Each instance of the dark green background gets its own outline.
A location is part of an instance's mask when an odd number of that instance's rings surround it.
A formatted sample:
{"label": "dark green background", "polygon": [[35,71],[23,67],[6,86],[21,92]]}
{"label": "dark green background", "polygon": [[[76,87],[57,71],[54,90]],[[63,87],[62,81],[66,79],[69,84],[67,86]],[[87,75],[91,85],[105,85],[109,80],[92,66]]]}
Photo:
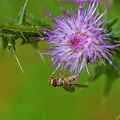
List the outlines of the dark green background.
{"label": "dark green background", "polygon": [[[48,79],[54,68],[49,68],[48,58],[45,59],[45,63],[41,61],[41,60],[36,50],[30,45],[20,46],[20,42],[17,42],[17,55],[22,65],[25,72],[25,75],[22,74],[14,58],[7,50],[0,52],[0,120],[116,120],[117,116],[119,116],[120,112],[120,79],[117,79],[110,93],[107,97],[103,94],[106,78],[105,73],[101,76],[94,82],[90,84],[89,88],[85,89],[76,89],[75,93],[70,93],[61,88],[55,88],[48,85]],[[59,8],[56,5],[53,0],[29,0],[27,11],[27,18],[29,19],[36,18],[45,21],[47,24],[48,20],[47,17],[43,17],[41,10],[42,7],[46,7],[51,12],[55,15],[59,14],[60,12]],[[0,0],[0,19],[5,21],[16,17],[20,8],[24,4],[24,0]],[[120,5],[119,0],[115,0],[117,4],[112,7],[109,11],[108,18],[111,18],[120,15]],[[83,72],[79,80],[79,81],[86,80],[87,73]],[[43,43],[39,43],[40,47],[42,47]],[[117,28],[118,29],[120,28],[120,24]],[[64,3],[60,3],[61,5]]]}

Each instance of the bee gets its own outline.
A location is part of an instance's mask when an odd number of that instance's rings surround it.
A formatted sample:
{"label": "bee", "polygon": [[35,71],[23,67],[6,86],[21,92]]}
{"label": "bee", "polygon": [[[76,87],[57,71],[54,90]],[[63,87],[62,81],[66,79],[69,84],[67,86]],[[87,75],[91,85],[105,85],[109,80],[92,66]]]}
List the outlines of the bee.
{"label": "bee", "polygon": [[85,87],[85,88],[89,86],[88,85],[76,84],[74,82],[78,76],[78,74],[76,73],[71,76],[67,78],[66,78],[63,76],[59,78],[56,78],[52,76],[50,78],[49,84],[54,87],[61,87],[70,92],[74,92],[75,91],[75,87],[80,87],[78,88]]}

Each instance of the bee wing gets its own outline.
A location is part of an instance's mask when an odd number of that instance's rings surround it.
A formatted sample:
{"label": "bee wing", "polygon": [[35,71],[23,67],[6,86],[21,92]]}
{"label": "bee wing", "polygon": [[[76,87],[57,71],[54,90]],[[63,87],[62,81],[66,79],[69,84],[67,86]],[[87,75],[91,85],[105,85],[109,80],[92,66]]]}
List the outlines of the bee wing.
{"label": "bee wing", "polygon": [[86,88],[89,86],[85,84],[73,84],[75,87],[84,88],[82,87]]}
{"label": "bee wing", "polygon": [[64,89],[69,92],[74,92],[75,91],[75,87],[72,85],[67,85],[63,86]]}

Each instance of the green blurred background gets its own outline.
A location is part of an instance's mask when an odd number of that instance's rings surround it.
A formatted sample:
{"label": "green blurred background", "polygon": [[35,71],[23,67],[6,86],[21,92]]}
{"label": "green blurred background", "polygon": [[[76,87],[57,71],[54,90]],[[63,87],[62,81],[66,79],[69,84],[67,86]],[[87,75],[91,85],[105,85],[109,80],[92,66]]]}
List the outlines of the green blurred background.
{"label": "green blurred background", "polygon": [[[0,52],[0,120],[120,120],[119,116],[120,112],[120,91],[119,93],[120,85],[120,78],[116,80],[109,95],[106,97],[103,93],[106,81],[105,73],[101,76],[86,89],[76,89],[75,93],[70,93],[61,88],[55,88],[48,85],[48,80],[49,76],[52,72],[53,68],[49,68],[49,63],[47,59],[45,59],[45,63],[41,60],[36,50],[30,45],[20,46],[20,42],[17,42],[17,55],[22,65],[25,72],[25,75],[22,74],[14,58],[7,50]],[[56,16],[60,11],[54,2],[54,0],[29,0],[27,8],[27,15],[28,19],[34,18],[42,20],[48,23],[47,17],[43,17],[41,10],[42,7],[45,7]],[[16,17],[19,11],[20,7],[24,4],[24,0],[0,0],[0,19],[4,21],[9,20]],[[119,0],[115,0],[116,4],[113,4],[112,8],[110,8],[108,16],[110,18],[120,15],[120,5]],[[85,80],[87,73],[83,72],[79,80],[80,81]],[[39,43],[40,47],[42,47],[42,43]],[[120,29],[120,25],[116,28]]]}

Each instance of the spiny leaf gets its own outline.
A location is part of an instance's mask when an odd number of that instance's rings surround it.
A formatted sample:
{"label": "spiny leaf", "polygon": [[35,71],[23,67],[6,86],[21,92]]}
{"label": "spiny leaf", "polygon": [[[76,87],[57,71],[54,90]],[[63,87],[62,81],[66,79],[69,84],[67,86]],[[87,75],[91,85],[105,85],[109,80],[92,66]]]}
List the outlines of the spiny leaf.
{"label": "spiny leaf", "polygon": [[25,0],[25,2],[23,6],[20,10],[17,18],[13,20],[15,24],[20,25],[25,23],[26,21],[26,8],[29,0]]}
{"label": "spiny leaf", "polygon": [[19,38],[23,39],[22,40],[22,45],[28,43],[30,43],[34,48],[38,48],[38,42],[37,40],[33,40],[33,38],[38,37],[42,37],[43,35],[43,33],[40,33],[38,30],[42,27],[50,27],[39,20],[34,20],[30,22],[31,21],[26,20],[26,9],[28,2],[28,0],[25,0],[25,2],[22,8],[21,8],[17,19],[14,20],[14,22],[0,22],[0,33],[4,35],[12,35],[13,39],[11,40],[15,40],[14,41],[18,39]]}
{"label": "spiny leaf", "polygon": [[38,48],[38,42],[39,42],[38,40],[34,40],[35,37],[42,37],[43,35],[43,33],[41,33],[38,31],[39,27],[34,27],[22,25],[18,25],[5,23],[4,25],[4,23],[0,23],[0,31],[2,31],[1,35],[2,33],[4,36],[8,36],[10,37],[12,36],[14,41],[18,39],[19,38],[23,39],[22,40],[22,45],[27,44],[27,43],[32,45],[34,48]]}
{"label": "spiny leaf", "polygon": [[40,34],[38,31],[38,29],[41,29],[38,27],[34,27],[22,25],[18,25],[7,23],[0,23],[0,30],[8,32],[7,31],[10,33],[11,31],[11,33],[14,32],[12,33],[19,32],[23,32],[36,34]]}

